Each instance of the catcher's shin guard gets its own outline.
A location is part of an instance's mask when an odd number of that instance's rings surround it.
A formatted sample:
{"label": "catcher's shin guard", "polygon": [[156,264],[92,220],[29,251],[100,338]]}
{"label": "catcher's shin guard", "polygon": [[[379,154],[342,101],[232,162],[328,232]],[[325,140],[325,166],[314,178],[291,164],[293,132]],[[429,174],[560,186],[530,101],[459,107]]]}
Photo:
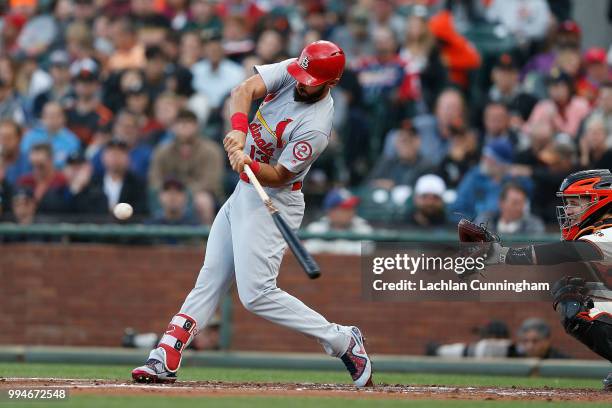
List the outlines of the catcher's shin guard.
{"label": "catcher's shin guard", "polygon": [[195,320],[191,317],[185,314],[179,313],[173,317],[166,331],[162,337],[158,345],[158,349],[163,356],[163,362],[168,371],[175,372],[179,369],[181,361],[182,352],[192,338],[195,334],[196,324]]}
{"label": "catcher's shin guard", "polygon": [[562,323],[567,333],[574,337],[596,353],[612,362],[612,315],[605,312],[601,312],[596,309],[584,310],[581,311],[577,303],[571,301],[565,302],[561,301],[558,308],[562,318]]}

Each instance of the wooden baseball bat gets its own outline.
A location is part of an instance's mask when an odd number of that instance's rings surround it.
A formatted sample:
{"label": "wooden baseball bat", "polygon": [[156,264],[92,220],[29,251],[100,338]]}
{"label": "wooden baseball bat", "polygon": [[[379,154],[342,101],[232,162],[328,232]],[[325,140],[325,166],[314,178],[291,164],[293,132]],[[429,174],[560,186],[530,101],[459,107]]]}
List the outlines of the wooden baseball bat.
{"label": "wooden baseball bat", "polygon": [[320,267],[310,254],[306,250],[294,232],[283,218],[276,207],[275,208],[270,198],[261,185],[249,165],[245,164],[244,170],[261,199],[270,213],[277,227],[291,250],[303,269],[311,280],[320,277]]}

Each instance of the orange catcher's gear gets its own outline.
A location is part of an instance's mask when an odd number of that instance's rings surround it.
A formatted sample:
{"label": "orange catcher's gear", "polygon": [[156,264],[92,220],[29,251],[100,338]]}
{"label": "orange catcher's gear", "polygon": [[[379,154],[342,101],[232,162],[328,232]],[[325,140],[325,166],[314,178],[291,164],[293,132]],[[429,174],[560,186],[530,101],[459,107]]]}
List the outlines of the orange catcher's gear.
{"label": "orange catcher's gear", "polygon": [[612,173],[607,169],[597,169],[581,171],[571,174],[563,181],[557,194],[563,201],[563,206],[557,206],[557,216],[564,240],[574,240],[583,235],[583,231],[592,225],[609,212],[612,204]]}
{"label": "orange catcher's gear", "polygon": [[345,56],[343,50],[334,43],[327,41],[316,41],[306,46],[303,50],[299,58],[288,65],[287,68],[288,73],[300,83],[309,86],[316,86],[321,85],[329,81],[336,80],[340,78],[344,69],[345,63]]}

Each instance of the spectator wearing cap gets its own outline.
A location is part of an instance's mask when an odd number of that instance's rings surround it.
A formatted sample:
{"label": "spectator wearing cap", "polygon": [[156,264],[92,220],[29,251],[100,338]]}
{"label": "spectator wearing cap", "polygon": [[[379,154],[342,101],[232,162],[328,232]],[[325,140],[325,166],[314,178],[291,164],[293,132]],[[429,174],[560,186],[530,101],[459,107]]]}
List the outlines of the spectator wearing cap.
{"label": "spectator wearing cap", "polygon": [[[128,149],[130,170],[138,179],[146,180],[153,150],[151,146],[146,139],[146,135],[140,131],[139,117],[135,114],[127,110],[122,110],[117,115],[113,125],[112,133],[112,137],[124,143]],[[102,159],[103,153],[103,148],[93,154],[92,160],[94,167],[94,172],[97,176],[103,173],[103,163]]]}
{"label": "spectator wearing cap", "polygon": [[20,126],[12,120],[0,120],[0,173],[4,177],[0,177],[10,185],[14,186],[19,178],[30,171],[30,167],[27,155],[22,153],[20,149],[20,145],[22,136],[22,131]]}
{"label": "spectator wearing cap", "polygon": [[71,197],[68,189],[67,182],[63,174],[55,168],[53,158],[53,149],[51,145],[42,143],[34,145],[29,152],[29,159],[32,170],[32,172],[25,175],[20,178],[17,183],[17,187],[25,187],[33,190],[33,196],[37,204],[38,213],[46,215],[51,215],[64,214],[69,212],[71,207]]}
{"label": "spectator wearing cap", "polygon": [[[66,164],[62,171],[67,182],[70,193],[73,197],[72,201],[73,205],[73,214],[79,216],[85,214],[88,218],[90,213],[95,214],[95,197],[92,193],[91,188],[91,181],[93,173],[92,165],[86,159],[83,153],[78,152],[68,157]],[[80,220],[75,217],[74,221]]]}
{"label": "spectator wearing cap", "polygon": [[539,318],[527,318],[521,325],[517,331],[516,354],[511,356],[547,359],[565,359],[570,357],[553,347],[550,325],[543,319]]}
{"label": "spectator wearing cap", "polygon": [[88,188],[88,196],[86,202],[90,203],[91,213],[108,216],[116,204],[123,202],[130,204],[134,209],[135,221],[148,214],[147,201],[146,183],[131,170],[129,146],[123,141],[118,139],[112,139],[105,147],[101,154],[101,158],[103,166],[103,173],[92,178],[91,184]]}
{"label": "spectator wearing cap", "polygon": [[549,6],[547,0],[493,0],[487,9],[486,13],[486,17],[489,22],[496,23],[501,23],[514,37],[520,45],[528,45],[529,43],[543,39],[548,29],[551,19],[551,15]]}
{"label": "spectator wearing cap", "polygon": [[217,109],[221,107],[223,99],[243,80],[245,75],[241,66],[227,58],[221,42],[221,37],[215,36],[206,41],[204,48],[204,59],[196,63],[190,68],[193,76],[193,87],[195,91],[204,95],[208,100],[212,108]]}
{"label": "spectator wearing cap", "polygon": [[529,128],[536,123],[543,122],[547,122],[551,124],[555,132],[567,134],[573,138],[576,137],[581,122],[588,114],[590,110],[589,104],[587,100],[574,94],[574,88],[572,80],[568,75],[561,71],[554,69],[547,79],[548,99],[542,100],[535,106],[526,125],[525,131],[529,133]]}
{"label": "spectator wearing cap", "polygon": [[186,185],[193,197],[194,203],[198,216],[203,223],[211,223],[214,216],[215,201],[220,200],[223,196],[222,184],[224,173],[223,152],[216,143],[202,137],[198,133],[198,124],[196,115],[188,110],[183,110],[178,113],[175,123],[171,126],[175,137],[171,142],[156,148],[149,173],[149,185],[152,190],[160,190],[164,180],[172,176]]}
{"label": "spectator wearing cap", "polygon": [[[323,203],[323,210],[327,213],[322,218],[308,225],[306,229],[309,233],[322,234],[333,232],[341,232],[359,234],[368,234],[373,231],[372,227],[367,222],[367,221],[356,215],[356,209],[359,203],[359,198],[351,194],[348,190],[342,188],[338,188],[330,191],[325,197]],[[332,240],[314,239],[305,240],[305,246],[308,251],[312,253],[323,253],[361,255],[361,241],[353,241],[341,239]]]}
{"label": "spectator wearing cap", "polygon": [[523,66],[521,73],[521,80],[528,81],[531,75],[540,76],[544,76],[549,75],[556,63],[558,50],[567,47],[580,47],[581,39],[581,29],[575,21],[567,20],[560,23],[554,36],[554,42],[553,46],[534,56]]}
{"label": "spectator wearing cap", "polygon": [[417,131],[408,120],[402,127],[394,131],[394,133],[389,135],[392,139],[394,143],[393,154],[388,157],[381,157],[378,163],[374,168],[368,177],[368,184],[374,188],[381,188],[389,190],[399,185],[413,186],[418,177],[430,168],[430,164],[420,152],[421,142],[421,138]]}
{"label": "spectator wearing cap", "polygon": [[134,68],[141,69],[146,65],[145,49],[144,45],[139,42],[135,26],[127,17],[123,17],[114,22],[111,29],[111,34],[115,52],[108,58],[108,68],[112,71],[120,71],[125,69]]}
{"label": "spectator wearing cap", "polygon": [[47,102],[54,101],[58,102],[64,107],[68,107],[73,99],[72,89],[70,81],[70,69],[69,71],[70,62],[68,54],[62,50],[57,50],[51,53],[49,60],[49,71],[51,76],[52,82],[51,88],[37,95],[34,99],[32,107],[32,113],[35,118],[39,118],[42,112],[43,107]]}
{"label": "spectator wearing cap", "polygon": [[518,183],[509,182],[505,184],[500,194],[499,201],[499,209],[495,213],[489,214],[479,214],[475,221],[477,224],[484,223],[492,231],[496,233],[505,235],[512,234],[540,234],[545,231],[544,222],[538,217],[530,213],[529,198],[525,189]]}
{"label": "spectator wearing cap", "polygon": [[418,179],[415,185],[413,200],[413,209],[408,215],[408,223],[413,226],[426,229],[448,227],[448,222],[445,205],[443,198],[446,191],[446,186],[443,179],[439,176],[434,174],[425,174]]}
{"label": "spectator wearing cap", "polygon": [[[513,146],[506,140],[501,139],[491,142],[484,147],[480,165],[469,171],[461,181],[457,189],[457,198],[451,207],[451,212],[455,221],[464,218],[474,219],[478,214],[491,213],[497,211],[499,197],[504,184],[512,179],[508,172],[514,159]],[[526,178],[522,178],[518,180],[531,192],[531,181]]]}
{"label": "spectator wearing cap", "polygon": [[67,118],[67,125],[77,136],[84,146],[90,145],[94,139],[94,135],[97,129],[108,125],[112,122],[113,114],[100,100],[100,92],[99,67],[97,63],[91,59],[85,59],[75,62],[72,68],[73,74],[72,79],[74,86],[75,99],[72,105],[66,112]]}
{"label": "spectator wearing cap", "polygon": [[186,187],[180,180],[171,178],[164,181],[158,195],[158,199],[161,206],[161,213],[149,219],[146,223],[160,225],[198,225],[197,220],[190,215],[188,205],[189,199]]}
{"label": "spectator wearing cap", "polygon": [[80,150],[81,144],[76,135],[66,127],[66,120],[65,113],[62,106],[57,102],[48,102],[43,108],[41,119],[41,126],[35,127],[25,133],[21,142],[21,149],[22,153],[27,154],[32,148],[36,144],[46,143],[52,146],[54,165],[61,169],[64,165],[68,156]]}
{"label": "spectator wearing cap", "polygon": [[587,99],[593,106],[597,101],[599,90],[603,83],[612,80],[612,71],[608,65],[606,60],[607,58],[605,49],[600,47],[592,47],[587,50],[583,56],[583,60],[585,68],[585,75],[579,79],[576,85],[577,89],[577,94]]}
{"label": "spectator wearing cap", "polygon": [[519,68],[514,58],[509,54],[505,53],[500,56],[491,72],[491,78],[492,84],[488,92],[488,100],[501,103],[507,106],[510,111],[511,115],[515,116],[520,119],[521,124],[528,119],[534,106],[538,100],[532,95],[522,90],[519,80]]}

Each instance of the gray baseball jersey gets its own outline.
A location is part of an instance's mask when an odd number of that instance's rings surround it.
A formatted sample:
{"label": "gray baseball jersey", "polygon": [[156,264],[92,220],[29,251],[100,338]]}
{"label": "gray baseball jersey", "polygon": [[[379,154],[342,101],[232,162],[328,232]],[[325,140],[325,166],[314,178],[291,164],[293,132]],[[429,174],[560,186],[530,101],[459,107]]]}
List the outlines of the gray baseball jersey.
{"label": "gray baseball jersey", "polygon": [[[294,297],[278,288],[275,283],[287,245],[253,186],[240,180],[233,193],[221,208],[212,225],[207,243],[205,260],[194,287],[187,297],[180,311],[196,320],[196,329],[205,327],[214,314],[220,298],[235,280],[240,300],[244,307],[263,318],[317,339],[328,354],[339,357],[346,352],[350,341],[350,328],[332,323]],[[326,147],[332,124],[333,100],[329,94],[313,104],[294,101],[293,94],[296,82],[286,71],[289,60],[280,63],[255,67],[267,87],[267,95],[250,125],[244,152],[258,161],[271,164],[279,163],[295,174],[290,185],[282,188],[265,188],[274,203],[291,228],[299,229],[304,212],[304,198],[301,191],[292,188],[292,184],[303,179],[314,161]],[[150,357],[164,361],[162,348],[151,351]]]}
{"label": "gray baseball jersey", "polygon": [[261,77],[266,86],[267,94],[264,99],[250,124],[244,151],[252,159],[265,163],[274,165],[278,163],[296,175],[290,182],[302,181],[316,158],[326,149],[332,128],[333,114],[334,110],[332,97],[329,93],[323,99],[311,104],[294,102],[294,92],[296,81],[287,71],[287,66],[295,59],[289,59],[276,64],[255,66],[255,70]]}

